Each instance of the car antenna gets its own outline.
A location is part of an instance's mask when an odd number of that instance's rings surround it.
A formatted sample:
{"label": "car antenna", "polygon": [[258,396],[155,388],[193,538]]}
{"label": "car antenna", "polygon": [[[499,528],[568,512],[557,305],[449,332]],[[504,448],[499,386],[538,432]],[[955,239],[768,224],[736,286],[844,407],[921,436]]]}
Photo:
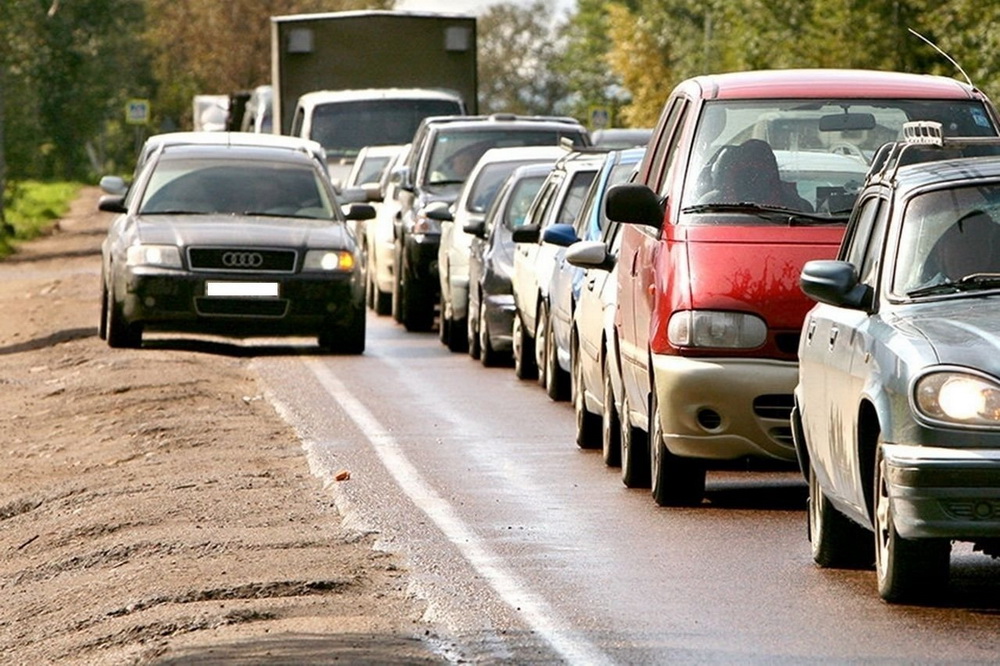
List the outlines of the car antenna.
{"label": "car antenna", "polygon": [[917,37],[933,48],[941,55],[948,60],[951,64],[955,66],[965,79],[970,87],[975,87],[971,79],[962,67],[949,55],[930,40],[911,28],[908,28],[909,32]]}

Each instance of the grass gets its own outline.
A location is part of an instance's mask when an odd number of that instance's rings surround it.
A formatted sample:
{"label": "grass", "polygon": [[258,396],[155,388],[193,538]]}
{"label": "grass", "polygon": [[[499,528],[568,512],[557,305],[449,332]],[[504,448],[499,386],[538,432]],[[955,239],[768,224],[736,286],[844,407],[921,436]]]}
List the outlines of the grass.
{"label": "grass", "polygon": [[0,230],[0,258],[7,256],[13,252],[17,241],[28,240],[48,232],[54,223],[68,211],[70,203],[79,193],[82,184],[70,182],[9,181],[4,202],[7,227]]}

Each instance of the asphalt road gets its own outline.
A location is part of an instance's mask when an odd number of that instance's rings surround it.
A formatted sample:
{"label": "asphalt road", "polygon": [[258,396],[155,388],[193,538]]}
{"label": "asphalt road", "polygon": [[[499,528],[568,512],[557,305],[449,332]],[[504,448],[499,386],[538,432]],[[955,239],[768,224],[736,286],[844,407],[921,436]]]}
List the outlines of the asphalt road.
{"label": "asphalt road", "polygon": [[[433,334],[409,334],[388,318],[369,316],[368,350],[363,356],[261,355],[254,360],[271,398],[304,439],[313,471],[325,480],[351,526],[378,533],[380,546],[403,554],[411,571],[414,591],[429,600],[430,616],[452,640],[440,648],[451,659],[481,662],[617,664],[688,663],[995,663],[1000,657],[1000,564],[957,545],[948,594],[932,607],[890,606],[878,600],[873,571],[824,571],[812,565],[805,530],[806,487],[796,472],[710,472],[706,502],[696,509],[658,509],[646,491],[625,489],[616,470],[604,467],[599,452],[581,451],[573,444],[574,422],[570,404],[550,402],[536,383],[518,381],[510,368],[487,369],[463,355],[448,352]],[[341,469],[351,472],[349,481],[332,481]]]}

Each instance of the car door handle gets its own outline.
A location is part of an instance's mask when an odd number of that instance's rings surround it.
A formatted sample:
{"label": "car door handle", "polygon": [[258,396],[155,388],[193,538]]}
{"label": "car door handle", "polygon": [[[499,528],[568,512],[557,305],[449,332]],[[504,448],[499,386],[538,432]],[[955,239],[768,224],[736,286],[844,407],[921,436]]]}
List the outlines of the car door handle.
{"label": "car door handle", "polygon": [[835,327],[831,329],[829,340],[829,345],[831,349],[834,347],[839,334],[839,329]]}

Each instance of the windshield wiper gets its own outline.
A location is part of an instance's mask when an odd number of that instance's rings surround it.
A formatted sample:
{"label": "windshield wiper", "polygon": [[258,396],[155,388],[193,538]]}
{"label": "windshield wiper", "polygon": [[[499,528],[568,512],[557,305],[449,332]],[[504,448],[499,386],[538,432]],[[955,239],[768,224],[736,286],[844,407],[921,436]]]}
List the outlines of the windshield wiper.
{"label": "windshield wiper", "polygon": [[800,211],[784,207],[764,205],[750,202],[741,202],[737,203],[714,203],[700,204],[683,208],[681,213],[694,214],[714,212],[726,212],[751,214],[768,221],[785,223],[791,226],[817,224],[841,224],[846,222],[850,215],[824,215]]}
{"label": "windshield wiper", "polygon": [[460,185],[464,184],[465,180],[457,179],[442,179],[438,180],[428,181],[427,185],[430,186],[455,185]]}
{"label": "windshield wiper", "polygon": [[976,273],[965,276],[958,281],[948,281],[916,288],[905,293],[909,297],[917,297],[940,294],[955,293],[1000,288],[1000,273]]}

